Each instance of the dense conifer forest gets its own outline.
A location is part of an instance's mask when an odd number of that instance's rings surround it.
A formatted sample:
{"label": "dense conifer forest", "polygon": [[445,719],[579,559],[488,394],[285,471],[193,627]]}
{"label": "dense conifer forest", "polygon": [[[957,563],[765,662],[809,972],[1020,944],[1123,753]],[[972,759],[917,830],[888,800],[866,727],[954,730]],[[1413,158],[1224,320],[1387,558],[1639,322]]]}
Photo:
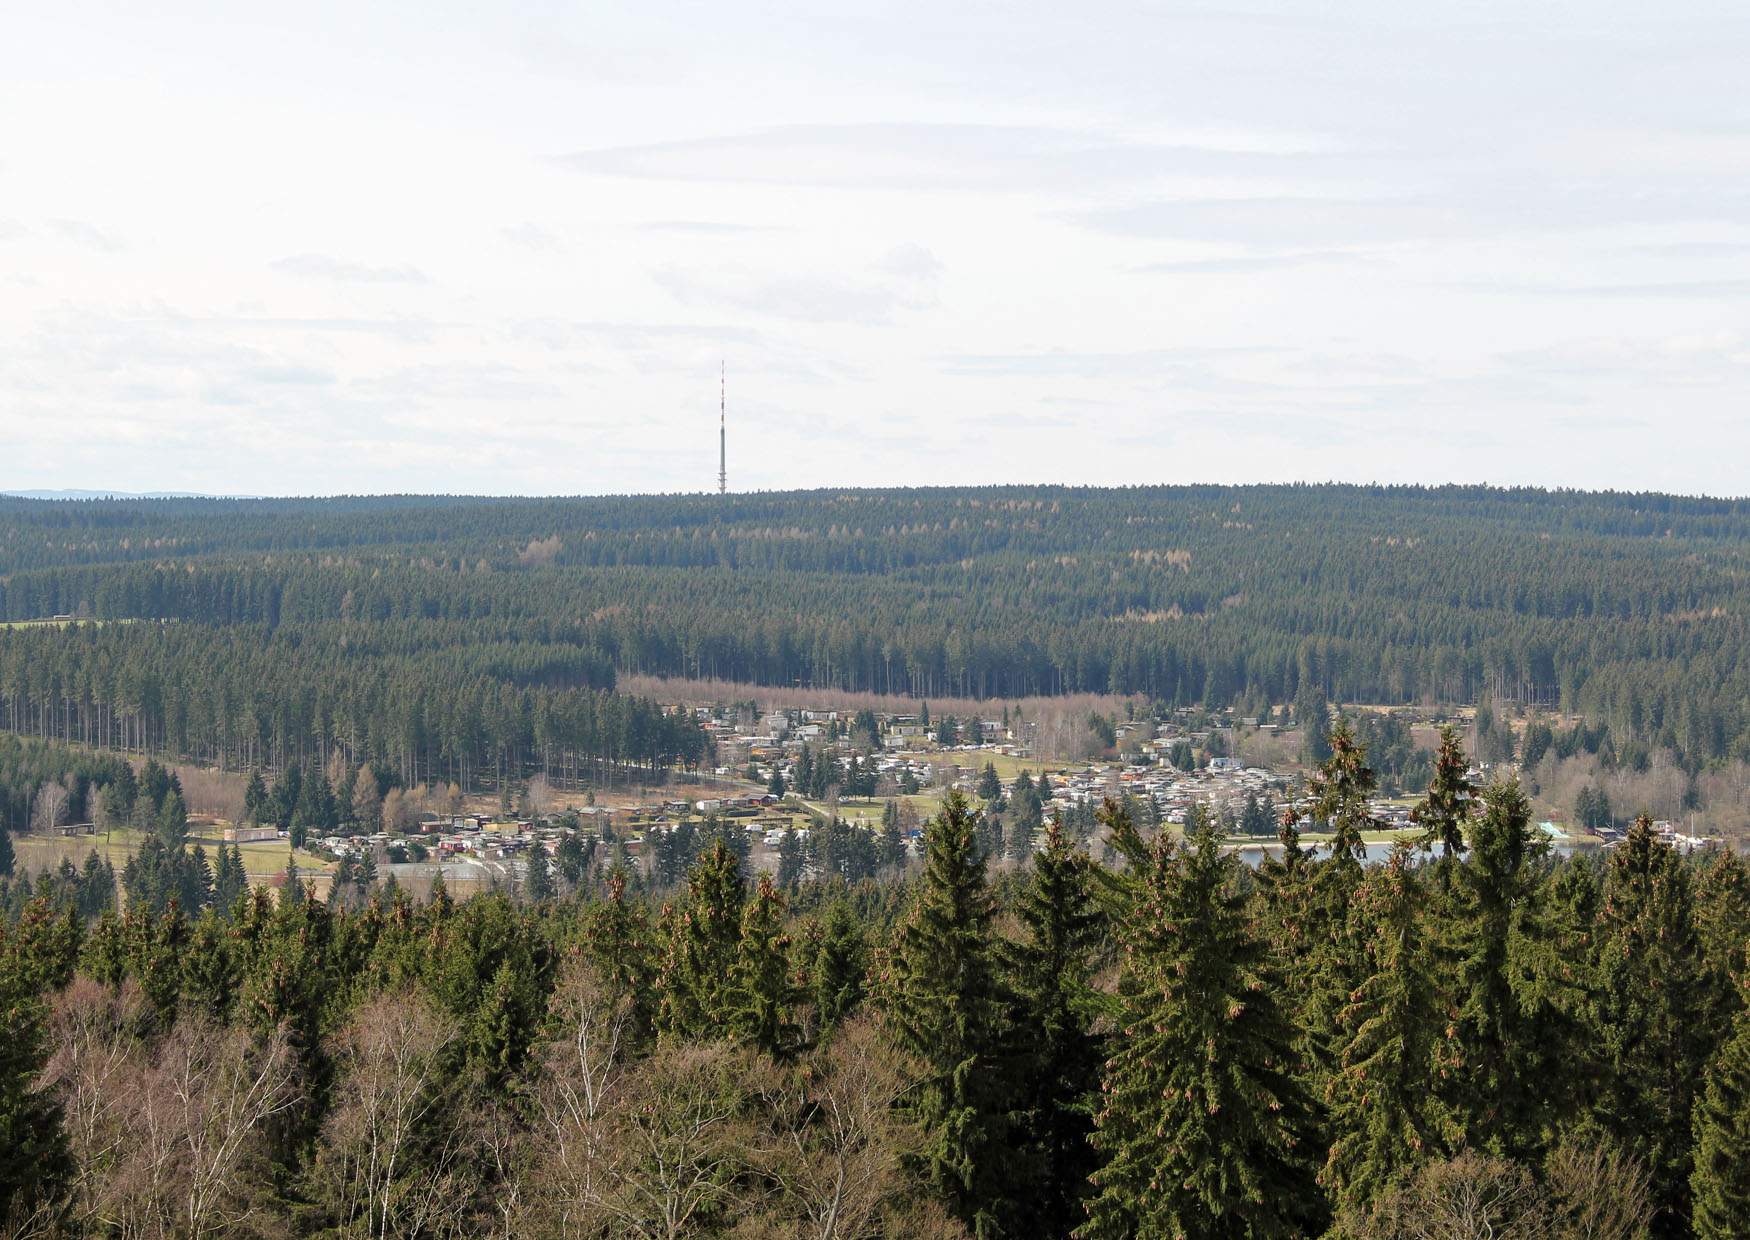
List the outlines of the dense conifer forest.
{"label": "dense conifer forest", "polygon": [[91,617],[103,627],[0,629],[0,726],[247,767],[318,755],[335,742],[413,780],[516,767],[629,763],[657,768],[698,756],[697,739],[606,693],[627,672],[932,697],[1117,692],[1174,704],[1271,706],[1314,692],[1336,702],[1533,705],[1583,714],[1618,740],[1675,751],[1689,767],[1750,755],[1750,508],[1737,502],[1656,495],[1446,487],[1278,486],[1087,490],[1028,487],[537,500],[410,497],[310,500],[0,501],[0,620]]}
{"label": "dense conifer forest", "polygon": [[807,1237],[882,1240],[1023,1237],[1668,1238],[1744,1236],[1750,1221],[1750,1014],[1745,998],[1750,869],[1729,850],[1683,857],[1642,821],[1604,858],[1547,855],[1516,781],[1474,789],[1450,730],[1417,815],[1426,838],[1372,867],[1361,862],[1374,776],[1364,746],[1339,722],[1306,807],[1331,829],[1330,843],[1309,851],[1286,816],[1278,854],[1253,871],[1225,851],[1207,815],[1169,833],[1108,800],[1091,835],[1054,824],[1020,864],[987,854],[980,806],[953,792],[925,830],[919,856],[886,852],[873,879],[750,874],[731,834],[704,840],[672,883],[628,869],[617,850],[567,848],[514,889],[454,902],[439,884],[425,900],[361,872],[323,901],[300,885],[247,891],[223,849],[216,870],[184,838],[175,777],[156,764],[91,768],[73,751],[30,742],[0,751],[8,769],[64,767],[72,785],[154,825],[151,866],[130,864],[125,911],[101,872],[12,876],[0,929],[0,1220],[16,1236]]}

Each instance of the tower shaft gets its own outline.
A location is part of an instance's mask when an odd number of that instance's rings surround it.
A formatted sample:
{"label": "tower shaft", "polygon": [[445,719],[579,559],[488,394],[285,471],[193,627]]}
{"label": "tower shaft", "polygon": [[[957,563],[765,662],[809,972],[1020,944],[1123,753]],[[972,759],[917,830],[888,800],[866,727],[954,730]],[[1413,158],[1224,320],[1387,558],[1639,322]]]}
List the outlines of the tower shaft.
{"label": "tower shaft", "polygon": [[726,494],[727,484],[726,459],[726,374],[722,363],[720,363],[720,449],[719,494]]}

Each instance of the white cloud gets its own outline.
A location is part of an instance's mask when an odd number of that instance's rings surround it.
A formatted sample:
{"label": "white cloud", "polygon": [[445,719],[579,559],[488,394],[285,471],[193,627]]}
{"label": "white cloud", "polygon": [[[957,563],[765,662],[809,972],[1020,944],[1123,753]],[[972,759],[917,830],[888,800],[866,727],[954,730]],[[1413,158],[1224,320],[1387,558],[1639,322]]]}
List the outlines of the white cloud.
{"label": "white cloud", "polygon": [[303,253],[275,260],[271,265],[275,270],[296,276],[356,283],[417,284],[427,282],[424,273],[410,265],[380,265],[342,260],[320,253]]}
{"label": "white cloud", "polygon": [[87,222],[75,219],[54,219],[47,222],[50,230],[62,239],[101,253],[112,254],[122,251],[127,247],[118,237]]}
{"label": "white cloud", "polygon": [[501,229],[501,236],[514,244],[538,253],[554,253],[563,251],[566,247],[564,241],[557,233],[532,222],[525,222]]}

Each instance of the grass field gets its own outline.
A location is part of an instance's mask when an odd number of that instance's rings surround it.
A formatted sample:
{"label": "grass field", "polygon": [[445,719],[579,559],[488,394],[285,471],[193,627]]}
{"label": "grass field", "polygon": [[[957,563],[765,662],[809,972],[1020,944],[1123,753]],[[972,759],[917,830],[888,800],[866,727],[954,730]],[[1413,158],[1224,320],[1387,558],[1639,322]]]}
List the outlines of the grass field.
{"label": "grass field", "polygon": [[[93,849],[108,860],[119,874],[131,855],[139,850],[146,837],[144,832],[128,829],[112,830],[107,836],[47,837],[25,834],[13,835],[17,869],[31,871],[57,868],[64,857],[78,867]],[[292,852],[286,841],[242,843],[238,847],[250,880],[261,882],[284,871],[289,860],[294,858],[300,871],[312,876],[326,872],[331,866],[306,851]],[[190,844],[199,843],[208,850],[209,858],[220,844],[219,840],[191,836]]]}
{"label": "grass field", "polygon": [[[884,813],[885,799],[878,798],[873,800],[840,801],[837,808],[838,815],[844,821],[872,827],[879,826]],[[896,796],[894,800],[912,805],[921,821],[935,815],[939,806],[939,795],[933,792],[904,796]],[[825,815],[828,811],[824,802],[803,802],[815,813]]]}

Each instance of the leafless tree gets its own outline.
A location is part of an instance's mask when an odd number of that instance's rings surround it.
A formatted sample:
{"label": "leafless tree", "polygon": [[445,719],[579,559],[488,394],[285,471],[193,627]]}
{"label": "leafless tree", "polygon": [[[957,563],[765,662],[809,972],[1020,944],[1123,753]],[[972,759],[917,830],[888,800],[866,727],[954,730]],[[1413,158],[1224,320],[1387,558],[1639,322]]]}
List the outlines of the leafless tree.
{"label": "leafless tree", "polygon": [[532,815],[544,816],[552,810],[555,800],[551,785],[544,775],[538,773],[528,781],[525,797],[528,808]]}
{"label": "leafless tree", "polygon": [[380,827],[383,817],[383,803],[379,794],[376,774],[368,763],[360,767],[354,784],[352,799],[355,818],[364,829],[374,832]]}
{"label": "leafless tree", "polygon": [[190,813],[208,815],[234,823],[244,817],[247,780],[246,775],[189,764],[180,764],[173,769],[183,791],[186,806]]}
{"label": "leafless tree", "polygon": [[525,566],[536,567],[550,565],[559,553],[563,545],[562,539],[555,534],[543,539],[533,539],[519,552],[518,561]]}
{"label": "leafless tree", "polygon": [[573,1049],[586,1046],[594,1087],[580,1087],[571,1104],[550,1095],[543,1114],[570,1113],[574,1126],[595,1111],[586,1128],[574,1128],[563,1164],[552,1151],[539,1172],[544,1200],[542,1233],[573,1238],[606,1234],[653,1240],[677,1240],[744,1206],[745,1168],[754,1133],[747,1117],[751,1056],[721,1044],[666,1045],[628,1071],[608,1069],[606,1056],[617,1017],[597,1007],[588,1038],[567,1042]]}
{"label": "leafless tree", "polygon": [[146,1050],[140,1036],[151,1016],[139,984],[131,980],[118,990],[80,976],[52,1002],[49,1021],[50,1054],[43,1080],[59,1101],[73,1166],[71,1202],[75,1216],[89,1223],[97,1219],[106,1188],[129,1143],[131,1112],[137,1101],[137,1088],[146,1071]]}
{"label": "leafless tree", "polygon": [[606,1189],[612,1124],[609,1111],[623,1073],[626,1047],[632,1029],[630,1004],[616,1000],[593,969],[576,955],[564,963],[549,1006],[555,1037],[540,1049],[541,1075],[534,1095],[539,1135],[544,1155],[535,1173],[536,1208],[550,1232],[560,1236],[585,1235],[602,1218],[601,1201]]}
{"label": "leafless tree", "polygon": [[405,791],[399,788],[391,788],[384,798],[381,807],[381,817],[383,829],[393,833],[403,832],[412,825],[416,812],[413,800]]}
{"label": "leafless tree", "polygon": [[1556,1236],[1561,1240],[1640,1240],[1648,1234],[1654,1212],[1650,1192],[1650,1175],[1644,1164],[1602,1135],[1565,1141],[1555,1149],[1546,1163],[1545,1176],[1556,1209]]}
{"label": "leafless tree", "polygon": [[263,1039],[186,1016],[152,1047],[140,1040],[144,1003],[134,991],[107,992],[95,983],[80,981],[57,1000],[52,1022],[57,1042],[47,1071],[69,1111],[69,1142],[75,1161],[75,1208],[88,1224],[128,1240],[160,1240],[240,1234],[262,1215],[256,1186],[266,1124],[297,1102],[295,1057],[283,1031]]}
{"label": "leafless tree", "polygon": [[336,1038],[340,1077],[336,1095],[340,1100],[324,1125],[316,1156],[316,1177],[341,1224],[377,1238],[439,1234],[453,1230],[469,1207],[462,1131],[445,1110],[445,1088],[438,1076],[442,1053],[458,1037],[457,1023],[421,998],[386,994],[366,1003]]}
{"label": "leafless tree", "polygon": [[761,1142],[764,1170],[781,1185],[787,1213],[799,1222],[794,1234],[821,1240],[870,1240],[888,1233],[884,1220],[894,1211],[908,1207],[908,1185],[900,1166],[901,1156],[918,1138],[893,1105],[916,1075],[884,1040],[869,1018],[858,1018],[841,1027],[830,1041],[798,1070],[773,1069],[763,1077],[760,1089],[767,1123]]}
{"label": "leafless tree", "polygon": [[50,781],[43,783],[38,790],[33,805],[32,820],[35,831],[49,832],[63,823],[70,798],[68,791],[62,784]]}
{"label": "leafless tree", "polygon": [[1469,1152],[1424,1167],[1406,1187],[1388,1196],[1366,1223],[1352,1229],[1369,1240],[1552,1240],[1560,1234],[1554,1229],[1548,1194],[1527,1169],[1517,1164]]}

